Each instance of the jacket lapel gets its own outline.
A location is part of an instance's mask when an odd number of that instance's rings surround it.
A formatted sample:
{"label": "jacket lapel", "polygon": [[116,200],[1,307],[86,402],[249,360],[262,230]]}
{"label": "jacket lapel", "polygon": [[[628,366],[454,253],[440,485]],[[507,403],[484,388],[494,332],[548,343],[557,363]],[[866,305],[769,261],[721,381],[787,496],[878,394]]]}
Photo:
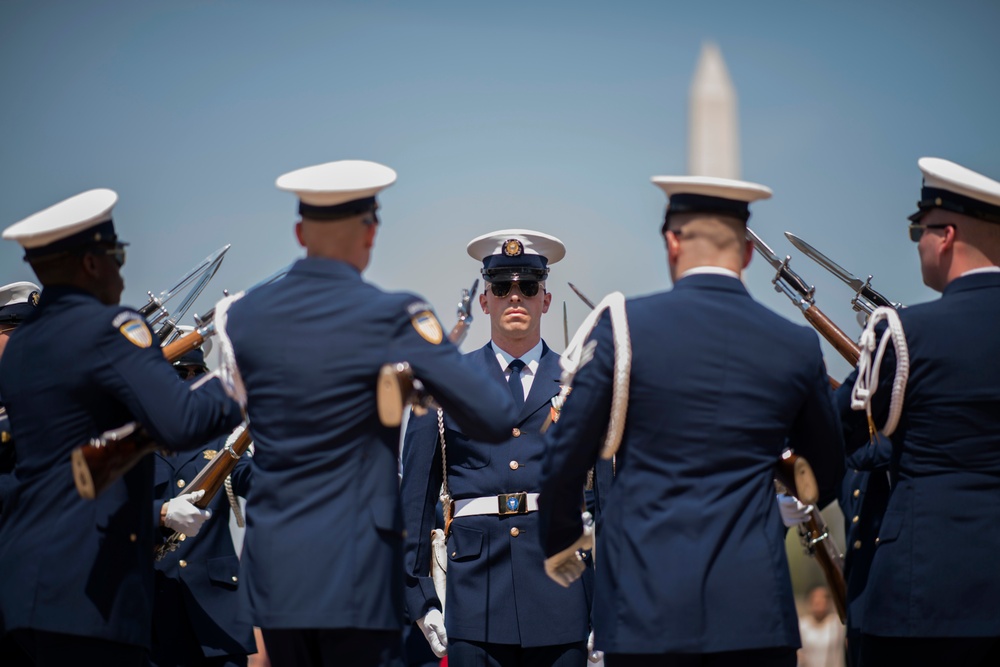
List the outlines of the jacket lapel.
{"label": "jacket lapel", "polygon": [[551,351],[543,341],[543,350],[536,374],[533,380],[531,388],[519,417],[518,421],[523,422],[541,408],[550,404],[552,398],[559,393],[560,385],[561,369],[559,365],[559,355]]}

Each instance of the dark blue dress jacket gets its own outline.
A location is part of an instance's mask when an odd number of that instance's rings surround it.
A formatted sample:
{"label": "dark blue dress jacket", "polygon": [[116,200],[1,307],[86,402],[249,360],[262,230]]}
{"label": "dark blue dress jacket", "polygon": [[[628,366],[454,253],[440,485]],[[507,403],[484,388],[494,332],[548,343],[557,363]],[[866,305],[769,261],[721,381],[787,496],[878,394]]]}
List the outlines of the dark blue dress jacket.
{"label": "dark blue dress jacket", "polygon": [[[1000,570],[996,565],[1000,544],[1000,395],[1000,272],[962,276],[948,284],[940,300],[899,310],[909,350],[910,370],[901,420],[891,439],[893,448],[891,464],[894,484],[878,535],[878,544],[869,577],[862,631],[881,636],[930,637],[1000,637]],[[865,412],[851,410],[846,394],[839,394],[847,448],[863,446],[868,440]],[[895,365],[894,355],[888,354],[872,408],[877,427],[885,423]],[[854,385],[856,371],[844,383],[845,389]]]}
{"label": "dark blue dress jacket", "polygon": [[102,305],[94,296],[74,288],[46,287],[37,308],[11,337],[0,364],[0,389],[7,406],[16,448],[18,481],[0,530],[0,633],[23,627],[149,646],[151,620],[154,529],[149,512],[153,499],[153,460],[147,457],[94,500],[83,500],[76,491],[70,465],[70,451],[105,431],[138,419],[164,448],[175,450],[194,447],[237,426],[241,418],[237,404],[228,398],[216,380],[192,392],[165,360],[155,340],[146,348],[129,341],[120,329],[141,330],[141,316],[125,307]]}
{"label": "dark blue dress jacket", "polygon": [[[799,645],[798,625],[785,554],[784,535],[773,488],[774,465],[787,443],[812,463],[823,495],[833,497],[843,474],[844,451],[817,336],[812,330],[793,324],[754,301],[738,279],[717,275],[693,275],[678,280],[673,290],[626,302],[632,349],[629,403],[614,481],[598,522],[596,548],[597,580],[593,614],[597,647],[611,653],[706,653]],[[602,444],[610,413],[613,366],[612,330],[605,313],[591,337],[598,342],[594,359],[580,370],[558,424],[552,429],[544,468],[541,520],[546,555],[557,554],[580,537],[577,489]]]}
{"label": "dark blue dress jacket", "polygon": [[376,383],[382,364],[407,360],[432,395],[472,434],[495,441],[508,437],[513,419],[488,417],[481,407],[488,404],[510,413],[512,400],[508,391],[489,382],[446,340],[435,343],[428,305],[413,295],[387,293],[364,281],[357,270],[344,262],[309,257],[297,262],[283,279],[249,293],[230,308],[228,329],[248,395],[248,409],[256,450],[252,460],[254,483],[248,498],[248,523],[241,566],[256,624],[264,628],[329,628],[400,629],[403,617],[403,526],[399,499],[398,456],[399,429],[382,427],[376,413]]}
{"label": "dark blue dress jacket", "polygon": [[[190,665],[207,657],[248,655],[257,651],[252,624],[240,618],[239,565],[229,526],[230,505],[226,490],[222,487],[208,506],[213,515],[202,526],[197,535],[187,538],[155,564],[154,620],[152,658],[156,665]],[[155,455],[154,521],[158,523],[162,504],[185,492],[187,486],[225,445],[226,437],[221,437],[204,448],[172,455]],[[237,496],[247,497],[251,482],[249,454],[243,454],[231,475],[232,487]],[[165,538],[173,532],[161,527],[160,531]]]}
{"label": "dark blue dress jacket", "polygon": [[[450,527],[445,621],[449,638],[532,647],[585,641],[589,632],[589,607],[585,585],[594,586],[590,576],[566,589],[547,578],[538,530],[538,512],[517,515],[483,515],[455,518]],[[552,398],[560,392],[559,356],[544,345],[535,378],[513,430],[508,430],[506,441],[494,445],[468,436],[445,414],[445,433],[449,489],[454,500],[521,492],[539,493],[545,444],[540,429],[549,413]],[[403,477],[401,487],[407,532],[406,559],[407,607],[414,621],[424,615],[430,607],[442,608],[429,575],[431,550],[430,533],[435,526],[435,508],[442,482],[441,451],[436,411],[421,417],[410,417],[403,452]],[[490,343],[466,356],[479,365],[492,384],[509,392],[507,382]],[[577,519],[582,511],[583,485],[576,492]],[[482,405],[482,412],[499,418],[501,413],[491,405]]]}

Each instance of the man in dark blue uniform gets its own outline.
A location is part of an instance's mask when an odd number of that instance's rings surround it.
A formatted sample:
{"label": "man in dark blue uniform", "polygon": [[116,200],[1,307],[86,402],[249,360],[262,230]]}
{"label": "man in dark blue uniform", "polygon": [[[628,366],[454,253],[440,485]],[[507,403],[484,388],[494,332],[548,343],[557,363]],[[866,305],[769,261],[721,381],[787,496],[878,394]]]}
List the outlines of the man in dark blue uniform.
{"label": "man in dark blue uniform", "polygon": [[[239,559],[235,550],[229,522],[230,507],[237,495],[245,497],[251,482],[249,456],[243,455],[230,475],[229,486],[217,493],[204,513],[193,515],[202,520],[193,530],[178,530],[187,537],[155,563],[154,617],[152,633],[151,664],[157,667],[246,667],[248,655],[256,651],[252,624],[241,615]],[[173,504],[188,502],[185,488],[228,443],[236,439],[242,428],[238,428],[233,434],[221,437],[204,448],[172,455],[155,454],[154,522],[170,515]],[[174,363],[182,379],[193,380],[206,372],[203,349],[195,349]],[[167,521],[163,521],[162,535],[169,536],[174,530]],[[242,514],[238,504],[233,504],[233,511]]]}
{"label": "man in dark blue uniform", "polygon": [[257,626],[261,626],[269,657],[274,665],[392,665],[399,659],[403,608],[402,520],[398,488],[398,428],[384,427],[377,418],[375,395],[379,368],[386,363],[409,361],[417,378],[468,433],[483,440],[500,441],[510,433],[514,418],[484,414],[481,405],[497,405],[504,415],[512,413],[510,393],[492,384],[448,342],[428,303],[411,294],[385,292],[362,280],[379,226],[375,194],[395,181],[395,171],[367,161],[340,161],[302,169],[278,178],[277,187],[298,194],[301,220],[294,229],[308,256],[295,263],[285,277],[233,302],[226,316],[235,361],[243,385],[256,449],[243,560],[244,579]]}
{"label": "man in dark blue uniform", "polygon": [[[631,343],[631,371],[623,436],[617,454],[616,477],[597,528],[597,580],[593,614],[597,644],[608,665],[741,665],[795,666],[798,624],[786,562],[783,527],[774,497],[773,469],[783,449],[789,445],[813,464],[823,497],[832,498],[843,471],[843,449],[817,335],[812,330],[793,324],[753,301],[739,279],[754,250],[745,235],[750,202],[770,196],[770,190],[756,184],[710,177],[655,177],[670,199],[663,230],[674,290],[628,301],[625,308]],[[615,370],[612,320],[603,316],[590,338],[597,343],[593,359],[578,371],[560,421],[553,427],[545,464],[541,503],[546,567],[559,581],[569,581],[579,570],[577,548],[584,543],[578,510],[580,489],[608,428]],[[617,321],[615,334],[621,337],[624,323]]]}
{"label": "man in dark blue uniform", "polygon": [[[908,379],[897,428],[891,433],[893,486],[879,532],[866,593],[861,652],[863,665],[1000,665],[1000,570],[995,566],[1000,545],[1000,362],[996,347],[1000,334],[1000,183],[942,158],[922,158],[918,163],[925,179],[918,212],[911,216],[910,236],[917,244],[924,284],[943,293],[939,300],[897,311],[908,350]],[[857,371],[838,393],[848,449],[868,446],[868,423],[864,411],[851,411],[850,399]],[[896,363],[890,346],[870,408],[877,426],[886,424]]]}
{"label": "man in dark blue uniform", "polygon": [[847,469],[838,500],[845,519],[846,551],[844,561],[844,575],[846,586],[847,618],[846,631],[848,664],[852,667],[858,667],[860,660],[861,632],[871,563],[877,547],[876,541],[890,493],[889,464],[891,453],[891,442],[888,438],[877,437],[874,442],[859,448],[847,456],[846,464]]}
{"label": "man in dark blue uniform", "polygon": [[0,654],[19,645],[36,665],[72,665],[84,656],[91,664],[145,665],[151,627],[153,526],[149,519],[153,484],[153,460],[147,457],[93,500],[83,500],[75,489],[69,452],[105,431],[137,419],[163,448],[178,450],[193,447],[230,430],[242,419],[238,407],[214,380],[194,392],[178,379],[141,314],[118,305],[123,286],[120,269],[124,261],[124,243],[119,243],[110,214],[118,195],[108,189],[84,192],[5,229],[4,238],[19,241],[43,288],[38,306],[9,341],[0,364],[0,391],[5,399],[16,446],[18,482],[0,530],[0,635],[6,635]]}
{"label": "man in dark blue uniform", "polygon": [[[544,445],[541,429],[561,388],[559,358],[540,337],[541,316],[548,310],[552,295],[544,288],[550,265],[562,259],[566,251],[559,239],[529,230],[509,229],[480,236],[469,243],[468,254],[481,262],[485,287],[479,303],[491,322],[491,341],[466,357],[480,367],[491,383],[514,394],[517,422],[502,445],[487,444],[456,425],[446,411],[440,425],[436,412],[410,419],[403,451],[402,493],[407,534],[407,606],[437,654],[448,654],[449,666],[500,665],[586,665],[586,641],[589,631],[589,603],[582,579],[565,589],[546,577],[538,534],[537,505]],[[451,515],[446,601],[439,599],[430,576],[431,536],[443,473],[453,505],[445,511]],[[485,414],[497,414],[489,404],[480,407]],[[582,488],[577,498],[577,516],[583,501]],[[446,474],[442,467],[442,446],[447,464]],[[448,612],[442,628],[441,610]]]}
{"label": "man in dark blue uniform", "polygon": [[[0,287],[0,359],[12,333],[27,316],[33,312],[38,303],[40,288],[32,282],[22,281]],[[0,395],[0,522],[2,522],[3,511],[5,502],[12,492],[16,481],[14,473],[15,461],[15,450],[12,436],[2,397]]]}

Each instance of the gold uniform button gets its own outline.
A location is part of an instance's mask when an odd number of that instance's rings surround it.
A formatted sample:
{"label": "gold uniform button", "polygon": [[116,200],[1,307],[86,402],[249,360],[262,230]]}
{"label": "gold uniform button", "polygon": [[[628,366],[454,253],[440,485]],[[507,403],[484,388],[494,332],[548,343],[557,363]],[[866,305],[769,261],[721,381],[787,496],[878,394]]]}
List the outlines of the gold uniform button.
{"label": "gold uniform button", "polygon": [[509,466],[511,470],[516,470],[519,468],[519,464],[517,461],[513,460],[509,462]]}
{"label": "gold uniform button", "polygon": [[178,533],[178,541],[182,541],[183,542],[186,538],[187,536],[183,533]]}
{"label": "gold uniform button", "polygon": [[859,517],[860,516],[856,515],[852,518],[852,523],[856,523],[859,521]]}
{"label": "gold uniform button", "polygon": [[860,494],[860,489],[855,489],[853,493],[853,497],[857,498]]}
{"label": "gold uniform button", "polygon": [[452,552],[451,555],[452,558],[455,558],[457,556],[457,552]]}
{"label": "gold uniform button", "polygon": [[862,545],[862,543],[860,540],[856,540],[853,545],[854,549],[860,549]]}
{"label": "gold uniform button", "polygon": [[877,537],[875,540],[875,544],[878,545],[880,542],[880,538]]}
{"label": "gold uniform button", "polygon": [[236,576],[232,576],[232,580],[234,583],[238,582],[238,577]]}
{"label": "gold uniform button", "polygon": [[137,540],[137,536],[135,533],[131,533],[133,534],[130,534],[129,538],[131,542],[136,542]]}
{"label": "gold uniform button", "polygon": [[512,434],[515,438],[520,436],[521,432],[519,428],[515,427],[512,430]]}
{"label": "gold uniform button", "polygon": [[510,534],[513,538],[518,536],[520,531],[517,527],[512,527],[510,530]]}
{"label": "gold uniform button", "polygon": [[185,568],[187,565],[187,564],[186,560],[183,560],[183,559],[179,561],[179,565],[181,568]]}
{"label": "gold uniform button", "polygon": [[178,480],[177,483],[177,487],[179,488],[183,488],[185,485],[185,481],[183,480]]}

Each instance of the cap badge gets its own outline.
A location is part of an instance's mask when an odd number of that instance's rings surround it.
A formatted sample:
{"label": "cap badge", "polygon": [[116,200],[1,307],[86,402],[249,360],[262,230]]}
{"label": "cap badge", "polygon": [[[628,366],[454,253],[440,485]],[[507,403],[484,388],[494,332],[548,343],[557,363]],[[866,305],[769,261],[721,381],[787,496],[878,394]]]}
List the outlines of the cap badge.
{"label": "cap badge", "polygon": [[120,326],[119,330],[125,338],[135,345],[141,348],[147,348],[151,346],[152,342],[152,335],[145,322],[141,319],[131,319]]}
{"label": "cap badge", "polygon": [[413,326],[423,339],[432,344],[437,345],[441,343],[443,339],[443,331],[441,326],[432,311],[427,310],[414,314],[411,318],[411,322]]}
{"label": "cap badge", "polygon": [[503,248],[504,254],[509,257],[514,257],[522,255],[524,251],[523,245],[521,241],[516,239],[510,239],[505,242]]}
{"label": "cap badge", "polygon": [[28,298],[28,302],[33,306],[37,306],[39,302],[39,291],[32,291]]}

